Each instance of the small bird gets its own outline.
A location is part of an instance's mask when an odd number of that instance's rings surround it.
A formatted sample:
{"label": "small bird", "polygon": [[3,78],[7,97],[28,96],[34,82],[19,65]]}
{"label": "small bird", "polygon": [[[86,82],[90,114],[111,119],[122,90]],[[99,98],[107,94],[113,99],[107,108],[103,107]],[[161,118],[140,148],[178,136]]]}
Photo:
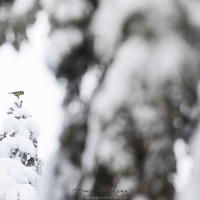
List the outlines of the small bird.
{"label": "small bird", "polygon": [[14,94],[18,99],[20,95],[24,95],[24,91],[18,91],[14,92],[7,93],[9,94]]}

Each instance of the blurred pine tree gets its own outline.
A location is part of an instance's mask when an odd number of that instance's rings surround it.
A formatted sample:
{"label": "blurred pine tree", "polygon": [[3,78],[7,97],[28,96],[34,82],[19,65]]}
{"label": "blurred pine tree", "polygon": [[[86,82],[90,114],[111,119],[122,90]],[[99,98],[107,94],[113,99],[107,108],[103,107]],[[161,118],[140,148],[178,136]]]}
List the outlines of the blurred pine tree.
{"label": "blurred pine tree", "polygon": [[[55,200],[67,199],[73,195],[72,189],[81,181],[86,189],[94,186],[92,196],[106,196],[108,190],[112,191],[115,186],[120,189],[124,189],[128,191],[126,195],[128,199],[136,199],[142,197],[152,200],[173,200],[175,193],[173,176],[176,171],[176,161],[173,150],[173,145],[177,138],[181,138],[188,142],[196,129],[199,118],[198,95],[198,88],[200,65],[199,53],[200,41],[199,37],[200,23],[198,16],[198,9],[200,5],[198,1],[166,0],[162,1],[130,0],[57,0],[48,2],[40,0],[39,6],[48,13],[52,28],[50,38],[55,39],[56,34],[64,38],[61,49],[66,49],[60,56],[61,61],[55,64],[55,73],[57,78],[63,77],[67,79],[67,93],[64,105],[66,112],[66,124],[61,137],[60,149],[55,160],[52,177],[53,183],[51,183],[45,197],[49,200]],[[89,101],[84,101],[81,95],[81,83],[85,74],[94,69],[99,71],[98,84]],[[5,42],[4,29],[0,34],[3,42]],[[84,198],[83,192],[82,195],[75,194],[74,198]],[[49,58],[48,63],[52,65]]]}

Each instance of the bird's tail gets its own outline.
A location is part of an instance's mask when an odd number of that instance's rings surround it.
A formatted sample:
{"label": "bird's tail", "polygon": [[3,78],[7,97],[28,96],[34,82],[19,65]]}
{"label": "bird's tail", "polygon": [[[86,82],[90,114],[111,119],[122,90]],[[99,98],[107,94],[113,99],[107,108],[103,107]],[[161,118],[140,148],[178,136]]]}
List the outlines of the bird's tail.
{"label": "bird's tail", "polygon": [[8,92],[8,94],[13,94],[13,92]]}

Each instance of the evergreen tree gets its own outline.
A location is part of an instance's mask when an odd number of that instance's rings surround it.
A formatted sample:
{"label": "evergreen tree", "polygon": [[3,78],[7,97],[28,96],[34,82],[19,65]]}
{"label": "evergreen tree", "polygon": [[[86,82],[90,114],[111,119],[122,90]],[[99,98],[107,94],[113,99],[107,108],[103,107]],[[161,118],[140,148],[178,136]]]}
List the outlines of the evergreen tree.
{"label": "evergreen tree", "polygon": [[23,101],[17,98],[7,111],[8,116],[5,119],[3,125],[3,130],[0,136],[0,178],[0,200],[25,200],[29,199],[33,200],[37,198],[38,183],[42,170],[42,161],[38,158],[37,151],[37,139],[39,135],[40,130],[38,125],[31,115],[29,111],[23,107]]}
{"label": "evergreen tree", "polygon": [[[58,200],[69,199],[70,197],[83,198],[79,193],[73,197],[72,190],[81,181],[86,188],[93,187],[93,196],[107,196],[107,190],[112,190],[117,183],[119,188],[128,190],[127,199],[172,200],[175,196],[175,190],[173,176],[176,171],[176,160],[173,150],[173,146],[177,139],[181,139],[190,145],[195,143],[189,143],[195,132],[198,137],[199,132],[197,125],[199,121],[199,93],[200,61],[199,57],[200,41],[199,1],[193,0],[153,0],[73,0],[35,1],[24,14],[21,18],[19,14],[10,15],[17,4],[24,1],[15,1],[0,1],[1,11],[1,16],[5,16],[0,22],[0,43],[9,42],[19,45],[26,36],[25,27],[33,22],[35,11],[39,9],[45,10],[49,17],[51,25],[50,41],[52,45],[48,52],[48,65],[53,68],[57,78],[64,78],[68,81],[66,97],[64,107],[66,111],[66,125],[61,136],[60,147],[50,170],[48,186],[42,200]],[[91,98],[86,101],[81,97],[81,84],[84,77],[91,70],[96,70],[101,74],[97,78],[97,86],[95,92],[91,93]],[[191,190],[188,194],[179,199],[198,200],[199,196]],[[198,164],[199,162],[199,142],[196,141],[196,147],[192,149]],[[197,163],[195,175],[199,178],[199,167]],[[200,188],[197,180],[192,188]]]}
{"label": "evergreen tree", "polygon": [[[128,191],[125,195],[128,199],[171,200],[175,198],[174,174],[176,173],[176,160],[173,150],[173,146],[177,139],[181,139],[188,143],[196,131],[199,120],[199,97],[197,88],[199,84],[200,70],[199,50],[200,44],[199,34],[200,26],[198,15],[199,2],[195,1],[166,0],[162,1],[130,0],[93,0],[61,1],[52,2],[53,9],[48,9],[52,28],[50,36],[56,47],[60,44],[61,50],[65,49],[63,43],[58,41],[58,37],[66,38],[67,47],[65,52],[61,51],[59,63],[51,62],[57,78],[65,78],[68,82],[65,102],[66,118],[67,123],[60,140],[60,149],[55,159],[51,171],[54,182],[50,184],[49,189],[44,199],[59,200],[73,197],[77,199],[84,199],[84,195],[89,195],[93,197],[108,197],[108,191],[112,191],[117,183],[118,189],[124,189]],[[97,87],[86,102],[82,97],[81,84],[84,76],[94,70],[99,71],[97,78]],[[81,182],[84,189],[94,188],[92,194],[87,192],[77,193],[74,197],[72,190]],[[188,200],[194,197],[198,200],[199,196],[191,192]],[[62,12],[61,5],[68,9],[67,16]],[[72,10],[76,4],[76,15]],[[70,30],[76,32],[78,34],[69,34]],[[71,109],[75,104],[77,111]],[[196,184],[195,188],[200,188],[200,184]],[[54,49],[52,45],[49,56]],[[122,199],[124,194],[119,193]],[[48,62],[52,60],[50,56]]]}

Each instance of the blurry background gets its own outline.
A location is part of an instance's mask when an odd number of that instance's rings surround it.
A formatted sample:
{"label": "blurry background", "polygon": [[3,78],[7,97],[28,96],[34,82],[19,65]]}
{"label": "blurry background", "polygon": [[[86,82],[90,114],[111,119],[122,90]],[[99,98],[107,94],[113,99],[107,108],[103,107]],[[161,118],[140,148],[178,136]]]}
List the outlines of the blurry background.
{"label": "blurry background", "polygon": [[[45,188],[42,188],[41,199],[55,200],[68,199],[72,197],[72,191],[81,180],[85,189],[95,187],[92,196],[106,196],[105,188],[111,190],[117,184],[118,189],[124,189],[128,191],[127,198],[137,200],[169,200],[173,199],[188,200],[198,200],[199,196],[200,160],[199,151],[200,141],[199,116],[200,28],[200,2],[196,0],[152,0],[55,0],[0,0],[0,78],[1,96],[0,119],[3,120],[7,108],[14,97],[7,95],[7,91],[20,90],[25,90],[24,103],[31,112],[40,125],[41,129],[39,152],[41,157],[51,161],[47,168]],[[77,195],[75,199],[83,199],[85,194]]]}
{"label": "blurry background", "polygon": [[63,117],[63,112],[61,108],[65,92],[64,89],[64,83],[58,83],[53,75],[48,68],[45,61],[48,39],[48,35],[50,27],[46,13],[38,13],[36,22],[26,30],[29,41],[25,41],[21,44],[19,52],[9,43],[3,44],[0,49],[0,71],[1,103],[0,112],[1,128],[3,124],[3,120],[7,114],[7,110],[15,98],[13,95],[9,95],[8,92],[13,91],[23,90],[26,94],[23,96],[24,104],[31,112],[40,125],[41,135],[39,141],[41,147],[39,151],[40,156],[47,162],[49,156],[58,148],[58,134],[61,130]]}

